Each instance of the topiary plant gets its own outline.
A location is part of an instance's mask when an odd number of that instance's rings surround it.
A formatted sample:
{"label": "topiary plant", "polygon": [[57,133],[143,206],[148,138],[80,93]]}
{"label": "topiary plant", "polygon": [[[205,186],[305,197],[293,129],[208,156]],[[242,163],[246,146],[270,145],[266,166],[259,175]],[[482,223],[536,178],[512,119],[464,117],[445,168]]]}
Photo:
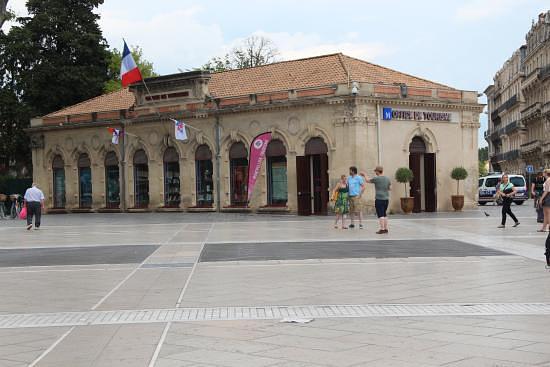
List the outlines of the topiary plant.
{"label": "topiary plant", "polygon": [[457,181],[457,197],[459,194],[459,183],[461,180],[465,180],[468,176],[468,174],[467,170],[463,167],[454,167],[451,173],[452,180],[453,179]]}
{"label": "topiary plant", "polygon": [[407,183],[411,182],[413,180],[414,176],[412,170],[407,167],[401,167],[399,168],[398,168],[395,174],[395,179],[399,182],[405,184],[405,197],[409,197],[407,194]]}

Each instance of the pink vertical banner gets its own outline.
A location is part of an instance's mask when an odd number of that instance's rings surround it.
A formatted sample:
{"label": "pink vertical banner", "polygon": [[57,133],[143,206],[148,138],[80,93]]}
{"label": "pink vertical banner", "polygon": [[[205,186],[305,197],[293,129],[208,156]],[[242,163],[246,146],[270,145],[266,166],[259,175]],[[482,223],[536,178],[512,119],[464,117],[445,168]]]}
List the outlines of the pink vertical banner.
{"label": "pink vertical banner", "polygon": [[272,132],[267,132],[259,135],[253,140],[250,149],[250,156],[248,176],[248,202],[250,202],[258,176],[260,172],[262,164],[266,154],[267,147],[272,137]]}

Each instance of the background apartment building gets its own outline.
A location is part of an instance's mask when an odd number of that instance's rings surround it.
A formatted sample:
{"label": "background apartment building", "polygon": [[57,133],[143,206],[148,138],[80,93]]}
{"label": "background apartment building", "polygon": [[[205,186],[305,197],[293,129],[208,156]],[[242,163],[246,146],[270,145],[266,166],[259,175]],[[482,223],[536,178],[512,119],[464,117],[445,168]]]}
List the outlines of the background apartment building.
{"label": "background apartment building", "polygon": [[494,76],[494,83],[485,90],[488,102],[489,127],[485,135],[489,145],[490,162],[492,170],[513,173],[525,173],[527,165],[533,165],[535,172],[550,165],[550,11],[539,15],[538,19],[526,36],[526,44],[521,46]]}

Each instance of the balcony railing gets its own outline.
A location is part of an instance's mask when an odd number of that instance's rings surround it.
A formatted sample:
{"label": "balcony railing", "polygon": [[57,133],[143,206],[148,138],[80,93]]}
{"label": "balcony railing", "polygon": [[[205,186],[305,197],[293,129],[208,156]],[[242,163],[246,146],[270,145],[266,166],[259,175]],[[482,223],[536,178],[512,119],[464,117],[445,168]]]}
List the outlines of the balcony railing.
{"label": "balcony railing", "polygon": [[503,153],[494,154],[491,158],[491,162],[496,162],[509,161],[517,159],[520,157],[520,150],[516,149]]}

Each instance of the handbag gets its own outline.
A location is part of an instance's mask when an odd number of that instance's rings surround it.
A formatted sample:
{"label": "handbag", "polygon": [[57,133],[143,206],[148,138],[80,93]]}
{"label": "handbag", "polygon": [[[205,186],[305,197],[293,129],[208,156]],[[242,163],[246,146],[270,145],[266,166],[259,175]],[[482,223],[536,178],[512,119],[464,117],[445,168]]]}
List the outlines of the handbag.
{"label": "handbag", "polygon": [[27,218],[27,207],[25,207],[27,206],[23,207],[19,214],[19,219],[24,220]]}
{"label": "handbag", "polygon": [[338,190],[336,190],[332,192],[330,200],[332,202],[336,202],[338,198]]}

